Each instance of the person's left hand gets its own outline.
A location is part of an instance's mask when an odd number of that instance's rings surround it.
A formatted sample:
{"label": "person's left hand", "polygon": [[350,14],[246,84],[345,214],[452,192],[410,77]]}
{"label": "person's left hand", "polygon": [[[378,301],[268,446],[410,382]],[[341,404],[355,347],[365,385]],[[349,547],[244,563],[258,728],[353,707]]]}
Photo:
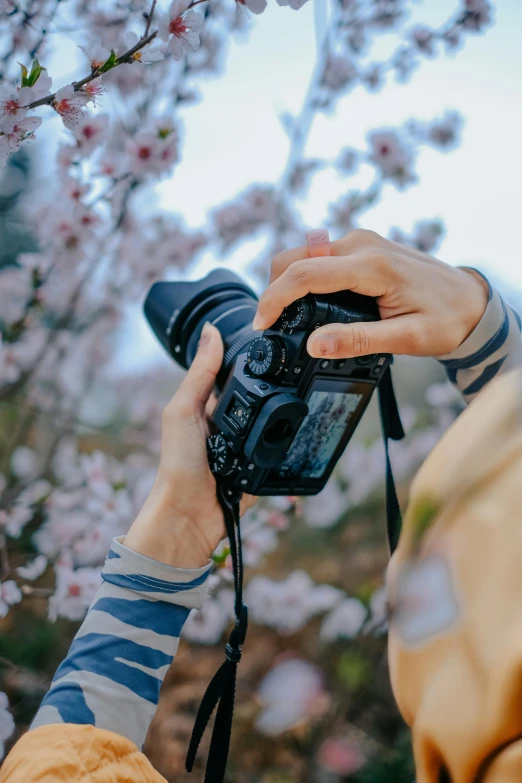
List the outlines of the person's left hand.
{"label": "person's left hand", "polygon": [[[187,568],[196,568],[204,565],[225,534],[223,515],[216,494],[216,482],[209,468],[206,447],[206,439],[208,434],[207,407],[212,404],[211,396],[217,374],[221,366],[223,355],[223,345],[219,331],[208,323],[204,326],[197,354],[181,386],[163,412],[160,465],[154,486],[140,513],[131,527],[124,541],[126,546],[144,555],[169,565]],[[242,514],[255,503],[256,499],[245,494],[241,506]]]}

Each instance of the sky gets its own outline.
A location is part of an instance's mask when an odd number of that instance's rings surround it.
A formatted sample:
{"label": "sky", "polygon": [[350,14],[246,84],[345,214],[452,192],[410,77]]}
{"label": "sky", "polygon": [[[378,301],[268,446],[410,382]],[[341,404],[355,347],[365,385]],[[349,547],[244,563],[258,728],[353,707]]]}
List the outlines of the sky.
{"label": "sky", "polygon": [[[411,117],[429,119],[456,108],[465,119],[461,146],[448,155],[429,149],[421,153],[418,164],[419,184],[400,194],[390,185],[381,203],[364,217],[364,226],[385,234],[393,224],[408,230],[417,219],[438,216],[445,221],[447,234],[437,255],[448,263],[472,263],[492,268],[509,282],[522,284],[519,242],[520,210],[522,206],[522,59],[520,55],[520,31],[522,27],[522,3],[518,0],[496,0],[496,25],[484,35],[467,36],[465,46],[456,56],[425,60],[407,85],[391,84],[377,94],[367,94],[361,87],[342,98],[334,115],[320,115],[313,127],[307,151],[309,155],[335,154],[341,145],[363,146],[368,128],[399,125]],[[312,1],[296,12],[270,4],[264,15],[255,18],[248,44],[232,44],[225,75],[204,85],[202,104],[185,112],[184,159],[171,180],[163,182],[158,189],[163,206],[181,212],[190,224],[203,223],[207,209],[232,197],[251,182],[276,181],[285,166],[288,143],[278,115],[299,110],[316,56]],[[341,194],[337,183],[330,183],[328,177],[317,177],[311,189],[304,213],[311,226],[321,224],[329,194]],[[445,0],[430,0],[418,4],[417,18],[435,23],[444,19],[456,4]]]}

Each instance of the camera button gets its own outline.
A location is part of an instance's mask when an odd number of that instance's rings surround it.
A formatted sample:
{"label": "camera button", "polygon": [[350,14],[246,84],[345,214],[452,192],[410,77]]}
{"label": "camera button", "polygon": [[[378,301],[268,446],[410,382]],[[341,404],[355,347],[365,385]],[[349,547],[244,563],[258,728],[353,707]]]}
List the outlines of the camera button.
{"label": "camera button", "polygon": [[321,360],[320,367],[322,369],[326,369],[329,365],[329,361],[327,360],[323,360],[322,362]]}
{"label": "camera button", "polygon": [[269,387],[269,385],[265,383],[261,383],[259,386],[259,388],[263,390],[267,390]]}
{"label": "camera button", "polygon": [[334,369],[342,369],[346,363],[346,360],[344,359],[339,359],[334,362]]}

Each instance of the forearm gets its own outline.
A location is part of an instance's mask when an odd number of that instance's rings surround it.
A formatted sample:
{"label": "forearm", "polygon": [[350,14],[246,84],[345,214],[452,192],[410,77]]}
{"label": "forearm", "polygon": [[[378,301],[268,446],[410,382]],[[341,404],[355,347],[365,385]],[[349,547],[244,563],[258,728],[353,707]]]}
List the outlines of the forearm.
{"label": "forearm", "polygon": [[199,568],[175,568],[144,557],[115,539],[102,573],[104,583],[97,594],[66,658],[57,670],[50,690],[44,699],[31,728],[53,723],[89,724],[121,734],[141,748],[156,708],[163,679],[176,653],[181,630],[191,608],[199,607],[205,596],[205,584],[210,565]]}
{"label": "forearm", "polygon": [[504,301],[498,292],[486,281],[489,291],[489,297],[486,311],[474,330],[456,349],[449,354],[437,357],[445,369],[451,383],[456,386],[466,401],[469,402],[485,387],[488,382],[501,373],[522,365],[521,317]]}

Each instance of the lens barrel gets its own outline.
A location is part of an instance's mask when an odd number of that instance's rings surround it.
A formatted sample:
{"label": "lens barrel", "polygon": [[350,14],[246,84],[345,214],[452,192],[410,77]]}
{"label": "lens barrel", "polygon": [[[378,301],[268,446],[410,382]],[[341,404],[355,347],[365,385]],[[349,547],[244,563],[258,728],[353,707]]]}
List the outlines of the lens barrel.
{"label": "lens barrel", "polygon": [[257,308],[257,295],[237,276],[227,269],[216,269],[201,280],[190,282],[158,282],[152,285],[144,304],[145,315],[154,332],[167,351],[183,368],[188,369],[195,355],[204,323],[208,321],[216,326],[222,335],[225,351],[223,371],[230,367],[240,349],[260,333],[251,330],[251,324]]}

